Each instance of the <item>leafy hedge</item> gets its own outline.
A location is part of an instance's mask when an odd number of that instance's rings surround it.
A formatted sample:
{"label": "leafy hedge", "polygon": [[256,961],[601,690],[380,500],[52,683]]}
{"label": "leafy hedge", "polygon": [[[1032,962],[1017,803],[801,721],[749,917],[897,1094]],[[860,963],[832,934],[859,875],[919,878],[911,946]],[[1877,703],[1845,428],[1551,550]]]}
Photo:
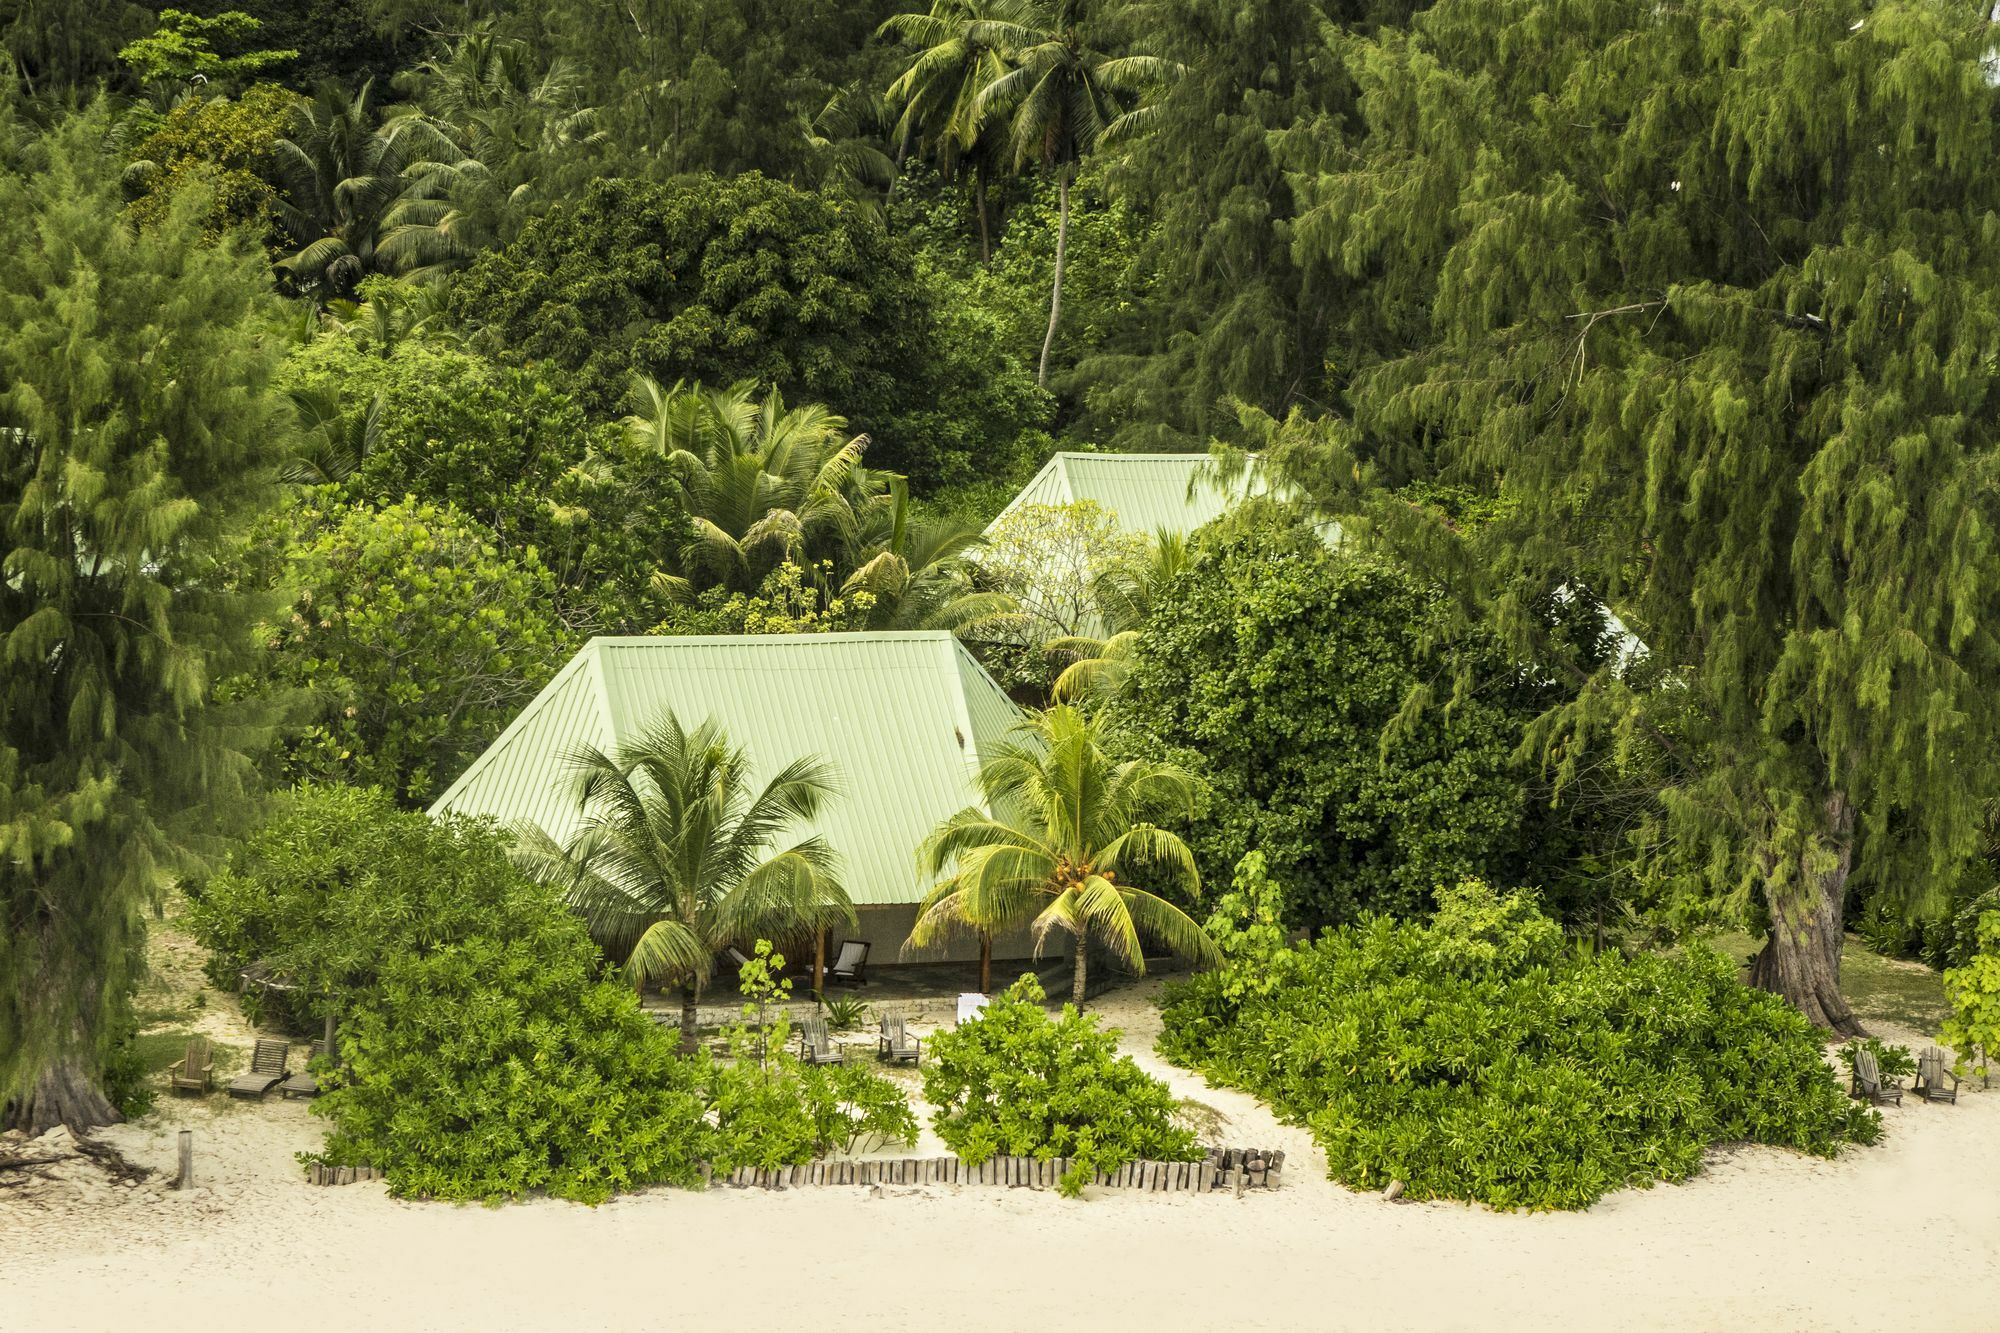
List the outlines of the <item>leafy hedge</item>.
{"label": "leafy hedge", "polygon": [[1289,1120],[1307,1125],[1327,1153],[1331,1177],[1356,1188],[1378,1188],[1398,1178],[1409,1195],[1481,1201],[1502,1208],[1579,1208],[1622,1186],[1688,1178],[1701,1167],[1707,1145],[1744,1139],[1831,1157],[1846,1143],[1874,1141],[1880,1117],[1845,1098],[1808,1021],[1777,997],[1743,987],[1728,961],[1702,947],[1680,956],[1593,954],[1572,947],[1526,892],[1500,895],[1476,881],[1439,893],[1440,911],[1429,925],[1376,917],[1293,949],[1231,963],[1276,975],[1269,989],[1230,986],[1230,969],[1198,976],[1170,990],[1159,1051],[1171,1060],[1262,1097]]}
{"label": "leafy hedge", "polygon": [[1192,1131],[1178,1120],[1179,1105],[1167,1085],[1117,1053],[1116,1036],[1068,1004],[1053,1018],[1043,1009],[1044,991],[1031,973],[994,998],[980,1018],[926,1038],[925,1098],[936,1108],[932,1125],[944,1143],[965,1160],[977,1163],[997,1154],[1074,1159],[1058,1186],[1065,1195],[1076,1197],[1090,1177],[1137,1160],[1198,1160],[1203,1156]]}

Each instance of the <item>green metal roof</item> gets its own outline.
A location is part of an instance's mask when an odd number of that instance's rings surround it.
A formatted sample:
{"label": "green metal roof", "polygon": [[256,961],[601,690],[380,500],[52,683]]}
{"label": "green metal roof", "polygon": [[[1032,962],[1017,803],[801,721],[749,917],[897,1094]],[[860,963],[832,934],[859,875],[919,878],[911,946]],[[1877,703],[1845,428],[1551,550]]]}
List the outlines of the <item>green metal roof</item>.
{"label": "green metal roof", "polygon": [[432,816],[451,812],[535,822],[561,841],[577,826],[577,810],[559,797],[565,755],[582,743],[609,750],[670,709],[688,727],[712,716],[750,757],[754,785],[804,754],[830,761],[841,789],[813,827],[837,851],[852,901],[862,905],[914,904],[928,887],[916,874],[915,849],[943,819],[977,800],[976,770],[1021,718],[1019,711],[979,663],[947,632],[599,638],[588,643],[431,808]]}
{"label": "green metal roof", "polygon": [[1185,535],[1214,519],[1251,489],[1251,470],[1224,486],[1205,471],[1212,462],[1207,454],[1139,454],[1059,452],[1029,481],[995,520],[996,524],[1019,507],[1092,501],[1115,514],[1122,530],[1149,533],[1161,529]]}

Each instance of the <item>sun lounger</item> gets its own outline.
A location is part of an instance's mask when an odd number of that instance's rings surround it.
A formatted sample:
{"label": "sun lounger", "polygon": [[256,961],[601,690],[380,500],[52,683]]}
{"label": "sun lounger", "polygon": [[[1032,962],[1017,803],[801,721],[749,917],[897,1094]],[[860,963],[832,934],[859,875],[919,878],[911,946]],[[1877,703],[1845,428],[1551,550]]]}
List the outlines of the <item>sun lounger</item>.
{"label": "sun lounger", "polygon": [[844,940],[840,943],[835,959],[828,969],[827,980],[853,986],[866,986],[866,963],[871,945],[868,941]]}
{"label": "sun lounger", "polygon": [[801,1056],[808,1064],[817,1065],[842,1063],[843,1054],[832,1044],[826,1020],[822,1017],[810,1017],[801,1021],[799,1032]]}
{"label": "sun lounger", "polygon": [[281,1039],[258,1038],[255,1043],[250,1071],[232,1081],[227,1088],[229,1095],[260,1099],[287,1077],[289,1044]]}
{"label": "sun lounger", "polygon": [[1857,1099],[1867,1100],[1876,1105],[1900,1104],[1903,1089],[1893,1082],[1882,1079],[1874,1053],[1864,1047],[1855,1050],[1851,1095]]}
{"label": "sun lounger", "polygon": [[[299,1097],[311,1098],[319,1095],[321,1089],[316,1077],[308,1068],[288,1076],[278,1087],[284,1098]],[[326,1055],[326,1044],[322,1041],[314,1041],[308,1055],[308,1061]]]}
{"label": "sun lounger", "polygon": [[1926,1102],[1946,1102],[1955,1104],[1960,1081],[1957,1075],[1948,1067],[1944,1051],[1934,1046],[1926,1048],[1919,1058],[1917,1078],[1914,1089]]}
{"label": "sun lounger", "polygon": [[920,1061],[920,1041],[907,1032],[904,1018],[899,1015],[883,1015],[880,1024],[880,1035],[878,1043],[878,1058],[892,1062],[904,1062],[916,1064]]}
{"label": "sun lounger", "polygon": [[173,1092],[193,1091],[205,1094],[211,1090],[213,1065],[208,1039],[204,1037],[194,1037],[189,1040],[183,1059],[169,1068],[169,1087]]}

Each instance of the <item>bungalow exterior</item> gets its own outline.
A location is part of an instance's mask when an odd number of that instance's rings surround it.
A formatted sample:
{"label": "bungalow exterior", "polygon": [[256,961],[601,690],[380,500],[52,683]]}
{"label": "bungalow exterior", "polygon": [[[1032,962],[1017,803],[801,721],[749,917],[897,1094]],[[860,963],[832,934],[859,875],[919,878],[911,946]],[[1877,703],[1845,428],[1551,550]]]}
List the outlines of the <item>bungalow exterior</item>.
{"label": "bungalow exterior", "polygon": [[[840,789],[808,831],[819,833],[840,857],[842,876],[860,922],[854,937],[871,942],[870,967],[897,962],[930,883],[918,873],[916,849],[943,820],[969,805],[984,807],[975,780],[980,765],[1007,739],[1022,715],[980,663],[947,632],[871,632],[758,636],[604,637],[591,640],[430,808],[432,817],[457,814],[535,823],[560,842],[576,831],[580,812],[564,795],[567,756],[581,745],[610,751],[669,710],[687,727],[713,717],[750,759],[753,788],[802,755],[829,762]],[[965,939],[911,954],[910,961],[977,959],[977,941]],[[1025,933],[995,940],[995,959],[1025,958],[1033,951]]]}

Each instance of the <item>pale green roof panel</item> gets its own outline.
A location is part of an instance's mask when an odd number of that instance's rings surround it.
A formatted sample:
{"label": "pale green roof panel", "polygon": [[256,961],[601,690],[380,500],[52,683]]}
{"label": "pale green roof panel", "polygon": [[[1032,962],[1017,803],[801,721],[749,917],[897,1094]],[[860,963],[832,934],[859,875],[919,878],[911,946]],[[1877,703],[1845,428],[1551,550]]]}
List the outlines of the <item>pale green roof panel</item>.
{"label": "pale green roof panel", "polygon": [[750,757],[757,784],[802,755],[817,755],[831,763],[842,788],[814,827],[842,857],[843,876],[857,905],[918,902],[927,886],[916,874],[915,849],[944,818],[978,799],[974,778],[981,758],[1017,723],[1020,714],[988,674],[950,634],[940,632],[706,637],[601,638],[594,640],[432,809],[535,821],[560,840],[573,831],[577,816],[559,800],[564,755],[579,739],[607,747],[637,733],[668,708],[688,727],[712,716]]}
{"label": "pale green roof panel", "polygon": [[1162,529],[1184,536],[1217,517],[1251,488],[1251,470],[1224,485],[1211,475],[1211,460],[1207,454],[1138,454],[1063,452],[1056,454],[1010,502],[995,523],[1021,507],[1091,501],[1113,513],[1124,531],[1150,533]]}

